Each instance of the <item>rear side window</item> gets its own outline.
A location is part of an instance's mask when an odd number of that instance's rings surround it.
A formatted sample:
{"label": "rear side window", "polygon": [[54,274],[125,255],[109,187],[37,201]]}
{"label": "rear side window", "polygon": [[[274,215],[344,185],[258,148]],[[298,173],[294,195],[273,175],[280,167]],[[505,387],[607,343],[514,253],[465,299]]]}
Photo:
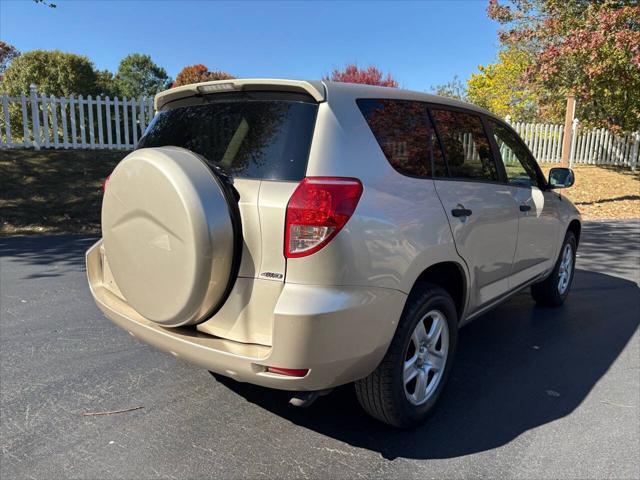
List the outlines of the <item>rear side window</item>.
{"label": "rear side window", "polygon": [[138,144],[138,148],[176,146],[191,150],[203,156],[211,164],[220,168],[231,176],[258,179],[290,181],[300,181],[305,175],[318,105],[297,97],[278,94],[253,94],[215,94],[190,98],[172,103],[156,115]]}
{"label": "rear side window", "polygon": [[413,101],[382,99],[360,99],[356,102],[387,159],[394,169],[403,174],[416,177],[445,176],[445,168],[441,150],[437,146],[437,140],[429,116],[426,104]]}
{"label": "rear side window", "polygon": [[468,179],[498,181],[499,179],[496,165],[491,152],[490,144],[483,127],[481,118],[476,115],[457,111],[432,109],[432,113],[444,152],[449,171],[451,177]]}

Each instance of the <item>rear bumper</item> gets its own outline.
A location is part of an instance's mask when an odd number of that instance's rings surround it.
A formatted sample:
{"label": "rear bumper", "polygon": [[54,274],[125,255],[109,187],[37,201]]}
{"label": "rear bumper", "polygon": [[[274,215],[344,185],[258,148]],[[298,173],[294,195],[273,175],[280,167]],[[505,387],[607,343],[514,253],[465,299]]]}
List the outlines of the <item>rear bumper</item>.
{"label": "rear bumper", "polygon": [[[271,346],[243,343],[201,333],[193,328],[163,328],[141,316],[115,293],[114,285],[105,282],[99,241],[86,253],[87,271],[90,288],[97,305],[109,319],[139,339],[173,355],[217,373],[245,382],[283,390],[309,391],[330,388],[364,377],[373,371],[382,359],[392,338],[406,298],[404,293],[392,289],[374,288],[310,286],[285,283],[280,292],[273,313],[273,329]],[[267,366],[309,370],[306,376],[300,378],[268,373]]]}

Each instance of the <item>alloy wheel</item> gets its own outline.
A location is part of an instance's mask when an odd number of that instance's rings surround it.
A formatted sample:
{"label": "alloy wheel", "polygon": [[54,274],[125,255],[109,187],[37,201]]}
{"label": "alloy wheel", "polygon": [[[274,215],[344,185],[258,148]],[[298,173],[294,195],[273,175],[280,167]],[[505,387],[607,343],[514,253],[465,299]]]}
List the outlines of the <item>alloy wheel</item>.
{"label": "alloy wheel", "polygon": [[559,295],[563,295],[567,291],[571,278],[573,266],[573,251],[570,243],[567,243],[564,248],[559,268],[558,279],[558,284],[557,286]]}
{"label": "alloy wheel", "polygon": [[406,398],[414,405],[422,405],[431,397],[438,386],[443,376],[446,364],[449,347],[449,333],[446,316],[440,310],[431,310],[420,319],[412,334],[404,356],[403,382]]}

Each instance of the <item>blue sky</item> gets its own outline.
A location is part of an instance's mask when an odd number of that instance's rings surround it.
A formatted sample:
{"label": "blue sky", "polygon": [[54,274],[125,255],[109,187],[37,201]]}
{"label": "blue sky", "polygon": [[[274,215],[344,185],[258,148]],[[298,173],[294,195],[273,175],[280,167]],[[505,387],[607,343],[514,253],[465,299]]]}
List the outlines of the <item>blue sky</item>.
{"label": "blue sky", "polygon": [[497,24],[485,17],[486,0],[468,1],[382,2],[266,2],[150,1],[75,1],[53,0],[58,6],[54,10],[27,0],[0,1],[0,38],[23,51],[34,49],[56,49],[87,55],[98,68],[115,71],[120,60],[131,52],[147,53],[173,77],[186,64],[203,63],[211,69],[223,69],[239,77],[279,77],[315,79],[350,62],[363,66],[374,64],[385,71],[390,71],[405,89],[429,90],[432,85],[446,82],[456,75],[465,80],[480,65],[495,60],[497,44]]}

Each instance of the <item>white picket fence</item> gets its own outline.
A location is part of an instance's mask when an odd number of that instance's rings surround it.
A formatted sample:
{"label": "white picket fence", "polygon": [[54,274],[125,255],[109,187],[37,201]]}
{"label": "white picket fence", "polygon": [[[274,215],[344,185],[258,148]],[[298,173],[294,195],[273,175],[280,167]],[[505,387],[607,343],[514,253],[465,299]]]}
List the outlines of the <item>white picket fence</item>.
{"label": "white picket fence", "polygon": [[[627,132],[617,135],[604,128],[583,128],[579,126],[578,120],[574,120],[572,128],[571,148],[569,158],[569,165],[580,164],[626,166],[635,170],[639,163],[640,132]],[[537,161],[543,163],[560,163],[561,161],[564,126],[556,124],[510,122],[512,126],[529,147]]]}
{"label": "white picket fence", "polygon": [[[154,115],[153,99],[144,97],[138,99],[74,96],[58,98],[44,94],[38,94],[36,86],[32,85],[29,94],[14,98],[3,93],[1,98],[2,114],[0,118],[0,148],[22,148],[26,147],[64,149],[133,149]],[[576,119],[573,124],[570,156],[570,165],[582,164],[627,166],[635,170],[639,163],[640,132],[629,132],[617,135],[603,128],[597,129],[582,128]],[[555,124],[512,122],[508,116],[508,121],[528,145],[538,162],[557,163],[561,161],[564,126]]]}
{"label": "white picket fence", "polygon": [[2,114],[0,118],[0,148],[21,148],[25,147],[63,149],[134,149],[154,114],[153,98],[144,97],[137,99],[118,98],[83,96],[58,97],[38,93],[32,84],[29,95],[14,97],[2,94]]}

